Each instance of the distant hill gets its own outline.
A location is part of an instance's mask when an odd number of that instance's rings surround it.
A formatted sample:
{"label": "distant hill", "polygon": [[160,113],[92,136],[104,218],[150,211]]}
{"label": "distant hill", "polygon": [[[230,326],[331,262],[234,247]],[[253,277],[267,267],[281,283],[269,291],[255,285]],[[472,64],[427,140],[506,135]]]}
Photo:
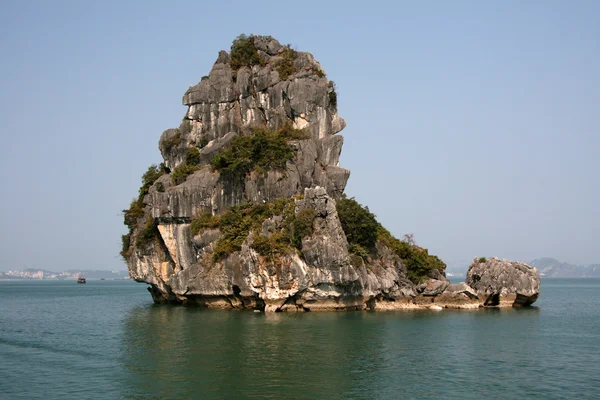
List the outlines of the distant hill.
{"label": "distant hill", "polygon": [[600,264],[594,264],[586,266],[577,265],[559,261],[552,258],[540,258],[530,262],[528,264],[537,268],[541,276],[546,277],[566,278],[573,277],[600,277]]}
{"label": "distant hill", "polygon": [[69,270],[61,272],[56,272],[39,269],[25,269],[23,270],[12,270],[5,272],[0,272],[0,279],[26,279],[49,280],[63,280],[76,279],[80,274],[88,279],[128,279],[129,275],[127,271],[88,270]]}

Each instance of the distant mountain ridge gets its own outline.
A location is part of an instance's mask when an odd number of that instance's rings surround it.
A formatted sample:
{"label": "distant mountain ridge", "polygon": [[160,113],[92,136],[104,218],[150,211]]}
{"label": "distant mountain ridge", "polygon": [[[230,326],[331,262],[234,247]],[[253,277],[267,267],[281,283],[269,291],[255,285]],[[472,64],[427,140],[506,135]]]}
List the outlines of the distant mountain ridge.
{"label": "distant mountain ridge", "polygon": [[594,264],[586,266],[577,265],[559,261],[554,258],[544,258],[536,259],[528,263],[530,265],[536,267],[542,277],[570,278],[581,277],[600,277],[600,264]]}
{"label": "distant mountain ridge", "polygon": [[64,280],[77,279],[81,273],[81,275],[88,279],[129,279],[127,271],[88,270],[68,270],[61,272],[56,272],[40,269],[30,269],[18,270],[10,270],[6,272],[0,272],[0,279],[26,279],[49,280]]}

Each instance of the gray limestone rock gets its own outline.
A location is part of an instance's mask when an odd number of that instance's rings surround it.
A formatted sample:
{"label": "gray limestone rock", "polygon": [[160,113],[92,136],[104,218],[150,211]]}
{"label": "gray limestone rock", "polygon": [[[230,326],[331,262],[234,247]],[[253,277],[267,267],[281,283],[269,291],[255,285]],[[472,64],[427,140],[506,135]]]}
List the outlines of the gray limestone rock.
{"label": "gray limestone rock", "polygon": [[[143,216],[136,220],[127,239],[130,246],[125,253],[131,278],[151,285],[149,290],[155,302],[272,311],[351,310],[375,309],[388,310],[429,306],[433,303],[448,307],[477,306],[481,297],[515,293],[513,303],[530,304],[537,295],[529,275],[518,266],[503,269],[493,263],[488,270],[471,274],[472,288],[465,284],[451,285],[442,273],[435,271],[423,285],[415,286],[407,277],[407,269],[399,256],[379,240],[364,256],[350,253],[348,242],[337,212],[336,201],[343,194],[350,172],[338,166],[344,138],[338,134],[345,126],[345,121],[338,115],[335,85],[325,77],[323,69],[310,53],[291,51],[270,36],[256,36],[253,43],[262,60],[260,64],[232,69],[230,54],[221,51],[208,76],[186,91],[182,99],[187,111],[179,127],[164,131],[158,143],[168,173],[159,177],[143,196]],[[306,138],[287,141],[294,154],[282,170],[254,170],[244,175],[222,175],[211,166],[212,158],[229,147],[237,136],[251,134],[251,127],[258,126],[278,130],[284,123],[307,132]],[[281,198],[294,199],[285,215],[271,215],[237,240],[235,248],[224,255],[218,244],[228,233],[213,226],[192,233],[193,219],[202,214],[220,215],[236,205],[272,203]],[[307,210],[315,211],[310,232],[284,251],[271,256],[261,255],[253,246],[257,243],[273,240],[273,236],[294,228],[290,214],[297,217]],[[285,80],[281,79],[280,63],[293,54],[293,68]],[[156,237],[143,241],[139,240],[148,229],[148,220],[157,224]],[[190,172],[184,180],[172,179],[173,174],[184,169]],[[187,165],[190,155],[194,156],[194,164]]]}
{"label": "gray limestone rock", "polygon": [[466,284],[475,289],[483,306],[511,306],[515,307],[524,306],[528,306],[534,303],[538,299],[540,288],[540,279],[537,269],[521,262],[502,260],[497,258],[483,259],[479,259],[475,258],[467,273]]}
{"label": "gray limestone rock", "polygon": [[450,284],[450,282],[446,280],[430,279],[419,285],[418,285],[416,289],[418,293],[422,294],[424,296],[436,296],[440,294],[445,291]]}

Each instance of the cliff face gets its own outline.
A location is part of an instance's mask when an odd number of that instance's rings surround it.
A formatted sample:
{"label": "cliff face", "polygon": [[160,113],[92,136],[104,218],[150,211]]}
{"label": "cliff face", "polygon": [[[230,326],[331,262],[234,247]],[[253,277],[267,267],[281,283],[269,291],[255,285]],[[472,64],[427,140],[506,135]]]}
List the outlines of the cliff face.
{"label": "cliff face", "polygon": [[123,254],[133,279],[149,284],[154,301],[217,307],[285,311],[427,307],[435,302],[452,307],[477,307],[478,301],[473,289],[449,284],[444,275],[445,264],[413,243],[394,239],[364,207],[342,195],[350,173],[338,165],[344,137],[337,135],[346,124],[338,114],[336,87],[310,53],[297,52],[267,36],[239,36],[229,52],[221,51],[210,73],[183,95],[183,103],[188,109],[179,128],[166,130],[161,137],[158,145],[164,161],[160,168],[150,168],[144,176],[139,198],[124,212],[129,233],[123,236]]}
{"label": "cliff face", "polygon": [[[201,164],[208,164],[218,152],[227,146],[235,136],[244,134],[250,127],[259,126],[276,129],[286,123],[292,123],[296,128],[309,130],[312,139],[295,141],[296,157],[281,171],[270,171],[260,176],[256,174],[242,182],[220,179],[220,175],[206,166],[180,185],[172,186],[166,176],[161,182],[170,189],[163,192],[151,191],[148,203],[152,206],[152,216],[156,218],[175,217],[191,218],[200,211],[208,210],[217,213],[244,201],[258,203],[302,193],[305,187],[323,186],[332,197],[342,194],[350,174],[348,170],[339,167],[339,159],[344,137],[335,134],[345,128],[345,122],[337,113],[337,102],[334,84],[326,78],[322,69],[310,53],[296,52],[267,37],[257,37],[252,41],[261,60],[258,65],[240,67],[234,72],[228,52],[221,51],[209,75],[196,85],[188,89],[182,99],[188,109],[180,128],[166,130],[160,138],[159,147],[166,166],[172,170],[183,164],[190,147],[198,147]],[[278,71],[285,62],[288,71],[295,71],[283,81]]]}

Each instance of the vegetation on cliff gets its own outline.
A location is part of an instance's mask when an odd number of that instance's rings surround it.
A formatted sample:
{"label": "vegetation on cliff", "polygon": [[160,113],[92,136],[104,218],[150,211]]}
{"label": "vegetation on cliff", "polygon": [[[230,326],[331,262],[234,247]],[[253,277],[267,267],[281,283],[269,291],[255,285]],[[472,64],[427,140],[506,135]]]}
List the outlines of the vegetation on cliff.
{"label": "vegetation on cliff", "polygon": [[[284,305],[280,308],[297,307],[372,308],[377,301],[413,301],[420,292],[406,277],[415,283],[444,271],[445,264],[407,236],[400,240],[393,237],[367,208],[342,194],[350,173],[338,164],[343,140],[337,135],[346,124],[337,112],[338,97],[334,82],[327,79],[318,62],[308,53],[298,52],[268,36],[240,35],[233,41],[230,54],[221,51],[209,76],[185,92],[183,102],[189,108],[178,128],[164,130],[159,143],[161,154],[170,169],[153,166],[143,175],[139,195],[123,213],[128,233],[122,237],[122,255],[128,262],[132,277],[152,283],[154,300],[184,302],[188,298],[207,299],[207,305],[218,296],[229,300],[232,293],[244,293],[243,307],[258,308],[259,299],[272,308],[275,303]],[[294,128],[295,117],[306,126],[306,130]],[[159,272],[155,265],[171,266]],[[248,246],[254,250],[251,257],[247,254]],[[200,209],[212,211],[194,215]],[[301,192],[306,198],[297,202]]]}
{"label": "vegetation on cliff", "polygon": [[[267,62],[259,53],[255,43],[256,39],[267,41],[273,40],[270,36],[265,36],[249,35],[241,34],[233,41],[230,50],[230,65],[235,77],[235,73],[242,67],[251,67],[257,65],[264,66]],[[298,71],[295,63],[298,53],[287,44],[279,53],[273,66],[278,73],[281,80],[287,80],[290,76]],[[319,69],[316,74],[320,77],[325,75]]]}
{"label": "vegetation on cliff", "polygon": [[253,35],[248,36],[244,34],[241,34],[233,40],[230,50],[230,64],[233,71],[235,72],[240,68],[245,66],[250,67],[254,65],[264,65],[265,61],[259,54],[254,44],[254,42],[257,36]]}
{"label": "vegetation on cliff", "polygon": [[[158,178],[167,172],[166,167],[162,163],[158,166],[154,164],[149,167],[142,177],[142,184],[139,189],[137,199],[132,200],[128,209],[122,210],[124,218],[124,223],[128,228],[128,233],[121,236],[122,246],[120,254],[125,260],[129,255],[132,234],[140,219],[144,217],[144,204],[143,199],[148,193],[151,186],[155,183]],[[155,221],[151,217],[145,221],[143,227],[138,234],[136,240],[136,245],[142,245],[153,239],[158,233]]]}
{"label": "vegetation on cliff", "polygon": [[[218,215],[213,215],[209,212],[201,213],[191,221],[191,231],[193,235],[197,235],[208,229],[220,229],[221,235],[214,246],[213,260],[218,261],[239,250],[249,234],[253,231],[253,240],[250,246],[271,262],[277,256],[289,254],[301,249],[302,238],[311,235],[313,231],[313,222],[317,212],[310,209],[304,209],[295,214],[295,198],[280,198],[271,203],[253,205],[248,203],[235,206]],[[265,220],[279,215],[280,220],[272,224],[267,235],[263,235],[262,228]]]}
{"label": "vegetation on cliff", "polygon": [[251,127],[249,135],[242,135],[234,137],[229,145],[223,150],[216,154],[211,163],[214,170],[219,171],[224,178],[229,179],[242,178],[253,170],[262,173],[271,170],[285,171],[286,163],[294,158],[296,150],[290,145],[289,140],[301,140],[310,138],[310,133],[304,130],[294,128],[289,121],[276,130],[265,127]]}
{"label": "vegetation on cliff", "polygon": [[282,58],[275,63],[275,69],[278,73],[281,80],[288,80],[289,76],[297,72],[297,68],[294,62],[298,55],[296,51],[289,46],[288,46],[278,55]]}
{"label": "vegetation on cliff", "polygon": [[349,252],[365,259],[376,254],[375,244],[379,241],[395,253],[403,262],[407,268],[407,276],[412,282],[417,283],[426,278],[432,269],[436,269],[443,274],[446,266],[437,256],[429,255],[427,249],[417,246],[411,235],[406,235],[403,240],[397,239],[377,221],[375,215],[370,212],[368,208],[361,205],[353,198],[343,197],[337,201],[337,209],[341,224],[349,243]]}

